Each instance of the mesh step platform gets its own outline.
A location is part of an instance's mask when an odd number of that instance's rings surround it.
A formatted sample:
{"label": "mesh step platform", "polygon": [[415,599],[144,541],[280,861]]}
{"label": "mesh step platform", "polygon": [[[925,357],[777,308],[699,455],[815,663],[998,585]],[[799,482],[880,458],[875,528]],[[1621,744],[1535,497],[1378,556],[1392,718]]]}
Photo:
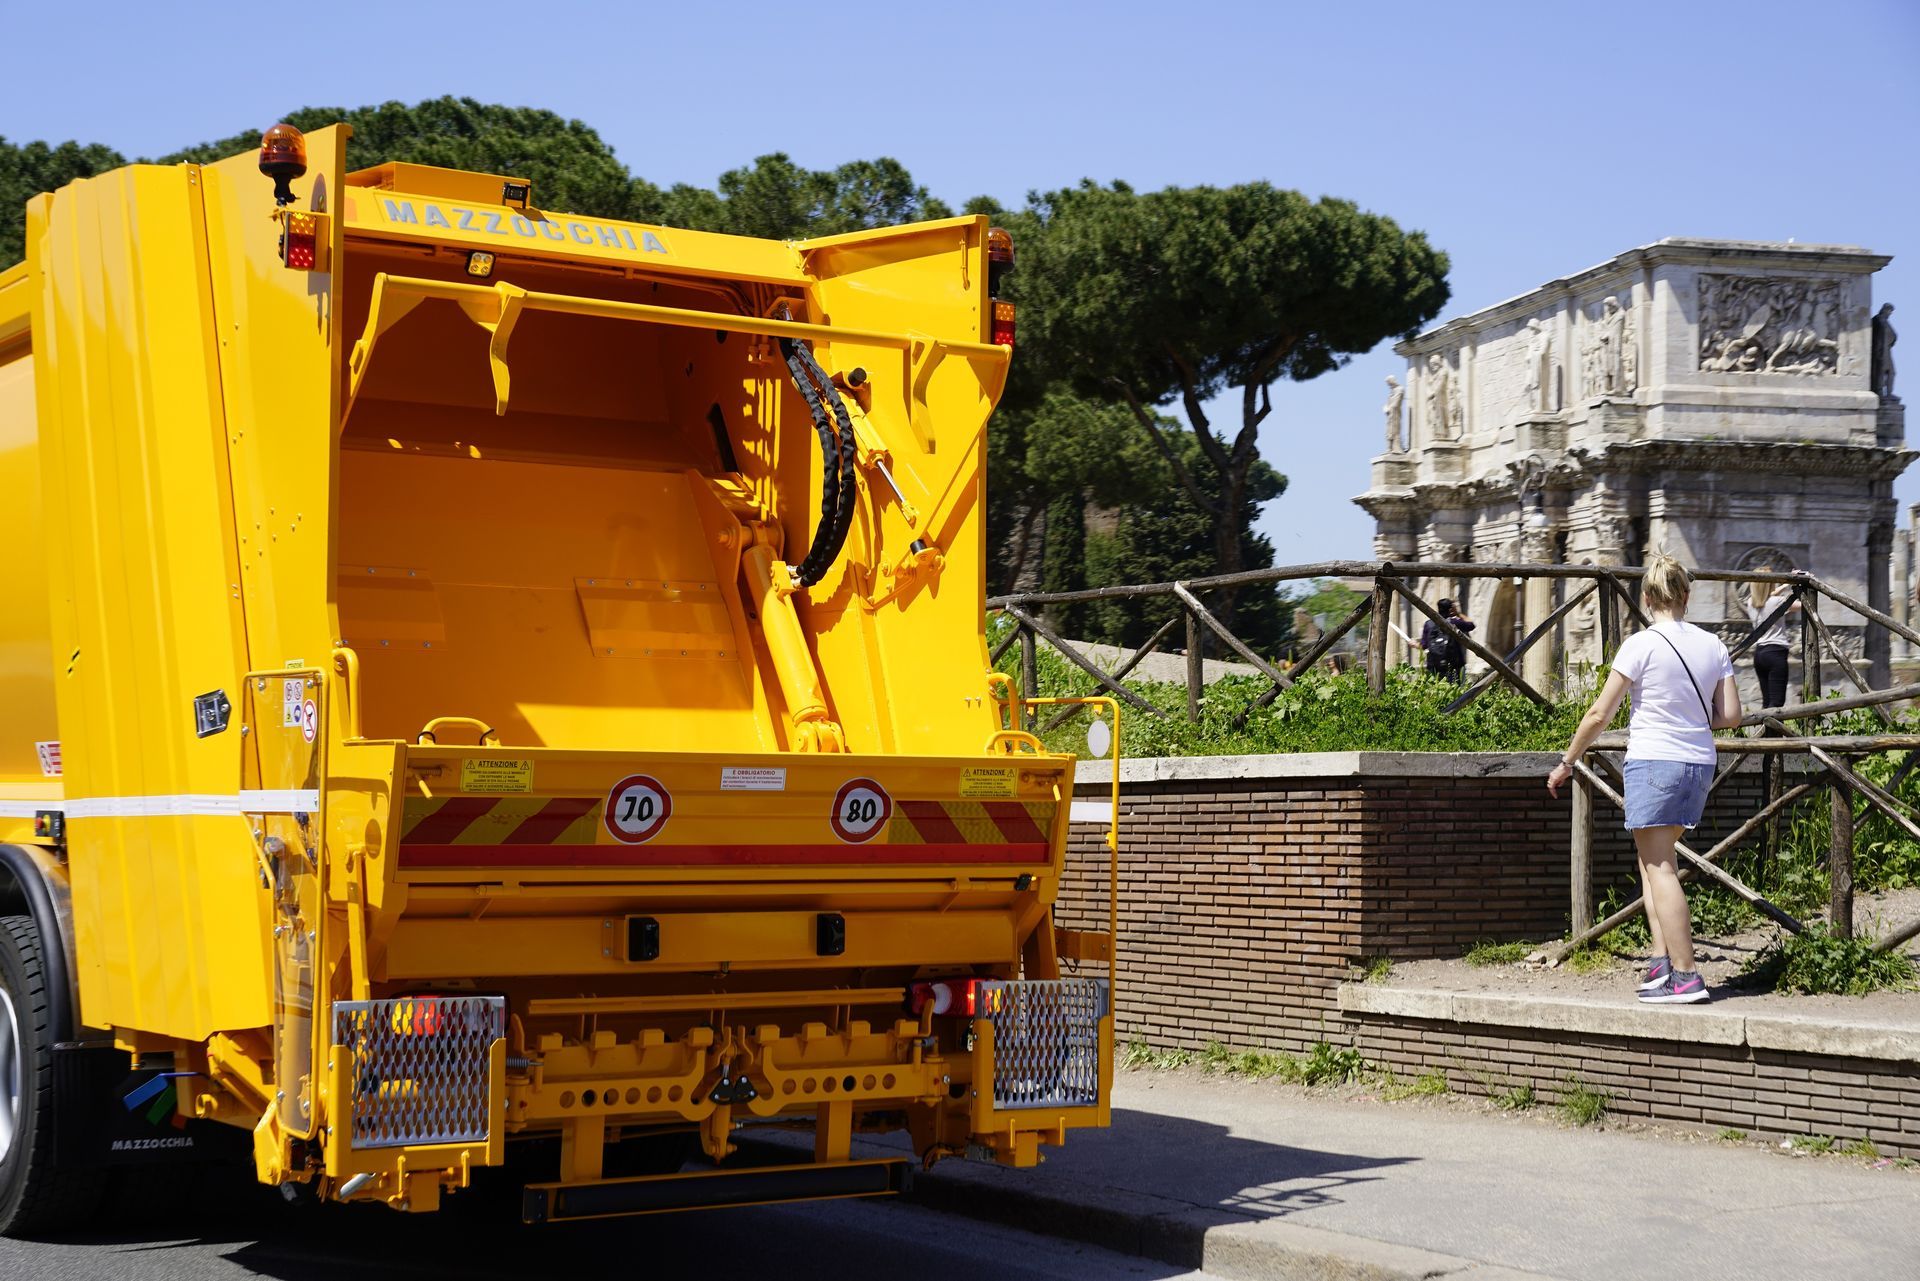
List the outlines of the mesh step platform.
{"label": "mesh step platform", "polygon": [[358,1149],[486,1141],[490,1134],[490,1047],[505,1035],[505,998],[496,996],[422,996],[333,1003],[333,1046],[351,1054],[350,1147]]}
{"label": "mesh step platform", "polygon": [[1100,1098],[1099,1023],[1110,1012],[1110,992],[1106,979],[1072,979],[984,981],[978,987],[976,1018],[987,1020],[993,1027],[993,1105],[1000,1109],[1097,1106]]}

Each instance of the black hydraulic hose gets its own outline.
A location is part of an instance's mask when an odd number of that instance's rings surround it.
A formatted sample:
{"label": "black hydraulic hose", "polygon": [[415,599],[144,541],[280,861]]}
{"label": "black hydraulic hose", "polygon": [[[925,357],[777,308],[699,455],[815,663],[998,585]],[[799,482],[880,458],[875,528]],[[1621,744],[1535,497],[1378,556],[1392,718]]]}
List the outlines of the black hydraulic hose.
{"label": "black hydraulic hose", "polygon": [[850,526],[857,493],[855,444],[851,419],[840,396],[804,342],[782,338],[779,343],[794,383],[807,405],[822,446],[823,469],[820,519],[805,557],[794,569],[796,586],[807,586],[820,581],[842,551]]}

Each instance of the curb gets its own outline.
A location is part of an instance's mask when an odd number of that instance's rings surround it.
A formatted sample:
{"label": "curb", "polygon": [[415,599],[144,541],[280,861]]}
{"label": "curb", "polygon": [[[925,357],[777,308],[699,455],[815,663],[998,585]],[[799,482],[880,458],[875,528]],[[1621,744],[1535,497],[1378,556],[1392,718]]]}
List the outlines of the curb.
{"label": "curb", "polygon": [[[1260,1218],[1121,1189],[1074,1185],[1071,1196],[1046,1185],[1046,1175],[950,1158],[931,1171],[916,1170],[900,1200],[932,1210],[1204,1272],[1227,1281],[1562,1281],[1555,1277],[1408,1246],[1290,1223],[1281,1218]],[[910,1155],[897,1144],[855,1137],[857,1157],[900,1158]],[[748,1141],[777,1150],[799,1145],[787,1136],[761,1135]]]}
{"label": "curb", "polygon": [[1260,1219],[1112,1189],[1089,1190],[1086,1197],[1064,1197],[1036,1184],[1031,1171],[1005,1173],[990,1167],[950,1169],[945,1162],[934,1171],[917,1175],[906,1198],[923,1207],[1053,1237],[1074,1240],[1235,1281],[1556,1281],[1541,1274],[1512,1270],[1442,1253],[1295,1224],[1276,1218]]}

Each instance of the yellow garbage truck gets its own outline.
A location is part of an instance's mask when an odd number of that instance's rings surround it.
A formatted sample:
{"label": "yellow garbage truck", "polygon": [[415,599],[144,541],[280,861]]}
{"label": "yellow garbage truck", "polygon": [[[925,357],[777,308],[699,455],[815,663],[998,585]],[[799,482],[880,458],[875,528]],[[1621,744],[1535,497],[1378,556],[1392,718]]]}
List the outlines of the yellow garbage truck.
{"label": "yellow garbage truck", "polygon": [[[1027,1167],[1071,1128],[1107,1124],[1112,1066],[1113,868],[1091,880],[1108,919],[1058,924],[1075,758],[1043,749],[1018,691],[992,672],[983,632],[985,431],[1012,356],[1014,308],[996,296],[1014,247],[982,217],[962,217],[796,242],[731,237],[554,212],[525,178],[390,163],[349,173],[346,130],[275,127],[253,154],[209,165],[127,166],[29,202],[25,261],[0,274],[0,727],[0,1232],[44,1231],[90,1212],[114,1163],[236,1156],[291,1197],[431,1210],[476,1179],[506,1183],[528,1223],[901,1190],[912,1168],[954,1155]],[[856,1133],[909,1135],[880,1159],[855,1153]]]}

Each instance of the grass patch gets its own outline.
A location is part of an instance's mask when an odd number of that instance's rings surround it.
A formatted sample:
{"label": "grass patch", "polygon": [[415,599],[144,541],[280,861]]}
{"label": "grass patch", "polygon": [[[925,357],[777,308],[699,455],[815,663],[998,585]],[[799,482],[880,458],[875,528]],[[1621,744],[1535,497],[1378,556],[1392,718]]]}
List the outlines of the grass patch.
{"label": "grass patch", "polygon": [[1863,1137],[1843,1143],[1838,1150],[1845,1155],[1877,1160],[1882,1154],[1870,1138]]}
{"label": "grass patch", "polygon": [[1616,967],[1618,959],[1612,952],[1602,947],[1584,946],[1569,953],[1564,962],[1570,970],[1582,974],[1606,971]]}
{"label": "grass patch", "polygon": [[1122,1066],[1129,1070],[1165,1070],[1183,1067],[1193,1062],[1195,1057],[1191,1052],[1176,1048],[1161,1049],[1150,1046],[1143,1036],[1137,1035],[1126,1046],[1122,1055]]}
{"label": "grass patch", "polygon": [[1438,1068],[1434,1068],[1409,1081],[1399,1078],[1389,1070],[1382,1073],[1380,1086],[1382,1099],[1397,1101],[1414,1097],[1430,1097],[1450,1093],[1450,1085],[1444,1071]]}
{"label": "grass patch", "polygon": [[1875,953],[1868,941],[1859,938],[1843,940],[1829,933],[1824,926],[1811,923],[1803,934],[1783,936],[1742,969],[1773,990],[1793,993],[1863,995],[1878,990],[1914,990],[1918,978],[1913,963],[1899,952]]}
{"label": "grass patch", "polygon": [[1557,1105],[1562,1115],[1571,1125],[1584,1126],[1597,1124],[1606,1114],[1608,1099],[1607,1095],[1588,1086],[1577,1076],[1569,1074]]}
{"label": "grass patch", "polygon": [[1718,1141],[1730,1143],[1741,1143],[1747,1141],[1748,1135],[1746,1131],[1730,1127],[1719,1129],[1715,1136]]}
{"label": "grass patch", "polygon": [[1534,949],[1528,942],[1514,942],[1498,943],[1487,941],[1475,942],[1463,957],[1468,964],[1479,967],[1519,963]]}
{"label": "grass patch", "polygon": [[1366,960],[1362,968],[1362,982],[1372,985],[1381,985],[1389,981],[1393,967],[1392,959],[1384,956],[1378,956]]}
{"label": "grass patch", "polygon": [[1306,1056],[1292,1056],[1280,1052],[1256,1050],[1234,1050],[1219,1041],[1209,1042],[1197,1057],[1185,1061],[1197,1061],[1205,1071],[1257,1080],[1277,1079],[1309,1086],[1350,1083],[1363,1079],[1372,1068],[1357,1048],[1349,1047],[1336,1048],[1326,1041],[1317,1042]]}
{"label": "grass patch", "polygon": [[1815,1155],[1825,1155],[1836,1151],[1836,1140],[1833,1136],[1817,1135],[1793,1137],[1790,1141],[1793,1151]]}
{"label": "grass patch", "polygon": [[1523,1082],[1491,1095],[1492,1101],[1503,1110],[1520,1112],[1531,1110],[1537,1103],[1536,1093],[1532,1084]]}

